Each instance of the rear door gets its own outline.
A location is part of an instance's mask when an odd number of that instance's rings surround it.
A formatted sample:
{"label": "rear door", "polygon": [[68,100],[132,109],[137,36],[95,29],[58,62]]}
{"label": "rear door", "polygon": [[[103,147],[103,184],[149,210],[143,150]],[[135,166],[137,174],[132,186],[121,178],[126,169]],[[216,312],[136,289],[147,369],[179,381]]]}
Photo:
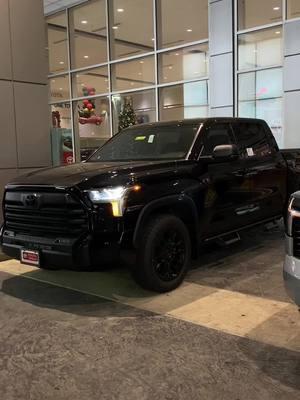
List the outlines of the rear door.
{"label": "rear door", "polygon": [[247,202],[236,211],[237,215],[240,216],[241,221],[247,218],[247,223],[254,223],[264,219],[270,217],[280,214],[283,209],[285,199],[286,175],[286,166],[283,157],[279,152],[274,139],[267,125],[261,121],[241,120],[233,124],[233,128],[239,150],[241,160],[244,170],[244,178],[243,191]]}

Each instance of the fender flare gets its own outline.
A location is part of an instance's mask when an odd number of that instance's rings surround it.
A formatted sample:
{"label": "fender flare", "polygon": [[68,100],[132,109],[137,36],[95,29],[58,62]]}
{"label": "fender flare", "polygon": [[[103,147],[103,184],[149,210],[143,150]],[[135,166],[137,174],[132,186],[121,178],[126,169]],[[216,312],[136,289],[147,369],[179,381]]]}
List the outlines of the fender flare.
{"label": "fender flare", "polygon": [[197,208],[193,199],[185,194],[180,194],[176,195],[171,195],[158,199],[152,201],[145,206],[140,213],[136,224],[133,236],[133,245],[136,249],[138,244],[138,239],[143,228],[143,224],[145,220],[149,217],[149,215],[162,207],[176,205],[185,205],[189,211],[191,215],[195,232],[197,243],[199,243],[200,234],[199,215]]}

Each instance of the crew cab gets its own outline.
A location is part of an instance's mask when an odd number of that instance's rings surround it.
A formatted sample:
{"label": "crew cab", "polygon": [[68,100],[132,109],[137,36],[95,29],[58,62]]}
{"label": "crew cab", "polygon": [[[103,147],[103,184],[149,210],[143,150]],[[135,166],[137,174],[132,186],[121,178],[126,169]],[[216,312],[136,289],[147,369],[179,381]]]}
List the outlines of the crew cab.
{"label": "crew cab", "polygon": [[207,118],[145,124],[131,127],[114,136],[83,163],[41,170],[18,178],[7,186],[4,194],[3,207],[4,223],[0,235],[3,252],[12,257],[43,268],[88,268],[110,262],[117,257],[122,248],[133,248],[136,255],[136,261],[132,268],[134,279],[145,288],[159,292],[169,291],[180,285],[189,267],[192,257],[197,257],[199,246],[204,242],[229,235],[242,229],[282,217],[290,193],[296,190],[294,181],[289,177],[294,175],[285,159],[287,155],[280,152],[270,129],[264,120],[231,118]]}

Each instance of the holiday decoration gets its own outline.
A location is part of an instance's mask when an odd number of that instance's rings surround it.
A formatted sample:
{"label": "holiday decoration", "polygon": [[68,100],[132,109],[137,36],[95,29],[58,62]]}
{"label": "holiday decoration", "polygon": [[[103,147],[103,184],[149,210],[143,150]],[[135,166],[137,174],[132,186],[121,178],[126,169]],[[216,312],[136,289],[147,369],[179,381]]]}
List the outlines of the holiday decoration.
{"label": "holiday decoration", "polygon": [[79,123],[83,125],[86,124],[90,124],[101,125],[101,124],[103,121],[103,117],[98,116],[94,115],[92,116],[87,118],[85,117],[80,117],[79,119]]}
{"label": "holiday decoration", "polygon": [[61,128],[61,119],[59,111],[52,111],[52,126],[55,128]]}
{"label": "holiday decoration", "polygon": [[131,99],[126,97],[125,102],[125,103],[122,110],[119,115],[119,129],[120,131],[126,128],[136,124],[137,119],[133,108]]}
{"label": "holiday decoration", "polygon": [[[79,116],[79,123],[82,124],[93,124],[100,125],[103,121],[103,117],[95,115],[95,104],[93,100],[91,99],[84,99],[81,108],[80,106],[78,110]],[[95,88],[83,86],[82,91],[84,96],[94,96],[96,92]]]}
{"label": "holiday decoration", "polygon": [[72,136],[67,133],[69,132],[64,132],[62,136],[62,141],[63,159],[63,163],[64,165],[71,164],[74,162],[73,155],[73,149]]}

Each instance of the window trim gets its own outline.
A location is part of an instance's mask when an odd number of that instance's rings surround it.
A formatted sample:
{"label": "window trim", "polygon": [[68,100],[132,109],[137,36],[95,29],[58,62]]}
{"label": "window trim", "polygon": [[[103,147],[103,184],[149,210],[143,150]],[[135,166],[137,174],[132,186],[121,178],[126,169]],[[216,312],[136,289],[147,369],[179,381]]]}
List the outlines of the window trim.
{"label": "window trim", "polygon": [[[259,160],[262,158],[267,158],[272,157],[275,153],[276,151],[274,147],[271,143],[265,124],[263,122],[251,121],[250,120],[240,121],[236,120],[238,121],[236,121],[232,123],[232,127],[234,134],[239,154],[239,159],[244,161],[249,160]],[[244,123],[252,125],[256,125],[260,126],[264,133],[264,137],[271,151],[270,154],[266,155],[257,155],[255,154],[252,156],[243,156],[243,151],[245,155],[246,155],[246,147],[242,148],[239,144],[236,126],[238,128],[240,124],[241,124]]]}

